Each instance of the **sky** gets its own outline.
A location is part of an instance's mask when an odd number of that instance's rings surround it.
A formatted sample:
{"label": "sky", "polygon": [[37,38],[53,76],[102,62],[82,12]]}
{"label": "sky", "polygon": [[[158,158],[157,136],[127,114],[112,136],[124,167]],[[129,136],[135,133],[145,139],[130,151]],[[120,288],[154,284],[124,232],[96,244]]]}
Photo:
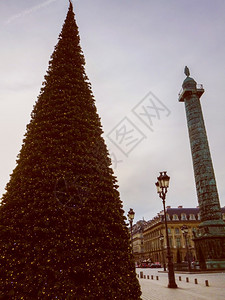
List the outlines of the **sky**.
{"label": "sky", "polygon": [[[150,0],[73,0],[74,10],[80,34],[81,44],[86,62],[86,72],[90,81],[103,127],[105,140],[112,159],[112,166],[117,177],[125,215],[131,207],[135,212],[135,222],[141,219],[149,220],[162,210],[162,203],[156,192],[155,184],[160,171],[166,171],[171,179],[165,205],[173,206],[198,207],[184,103],[178,102],[178,94],[185,78],[184,67],[189,66],[191,75],[199,84],[203,84],[205,91],[201,98],[202,108],[215,172],[221,207],[225,206],[225,157],[224,153],[225,145],[224,133],[225,129],[225,83],[225,0],[220,0],[160,0],[156,1]],[[38,95],[48,67],[48,62],[56,44],[68,9],[68,0],[0,0],[0,144],[0,195],[4,193],[5,187],[16,164],[16,158],[19,153],[30,115]]]}

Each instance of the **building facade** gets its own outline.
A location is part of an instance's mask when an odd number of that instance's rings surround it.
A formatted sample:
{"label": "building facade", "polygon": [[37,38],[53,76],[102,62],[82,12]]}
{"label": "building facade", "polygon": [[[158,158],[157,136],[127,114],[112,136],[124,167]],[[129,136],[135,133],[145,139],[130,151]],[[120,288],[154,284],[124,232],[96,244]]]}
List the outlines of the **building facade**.
{"label": "building facade", "polygon": [[143,233],[144,229],[147,225],[147,222],[144,220],[140,220],[133,226],[132,235],[132,240],[133,254],[136,262],[138,263],[143,261],[144,259],[144,244]]}
{"label": "building facade", "polygon": [[[168,229],[170,248],[171,246],[171,253],[173,258],[173,262],[181,262],[187,260],[187,252],[186,241],[182,233],[181,228],[184,224],[188,227],[187,244],[191,260],[196,260],[196,255],[194,246],[194,242],[192,240],[193,233],[192,232],[197,230],[197,227],[200,222],[199,212],[199,208],[183,208],[181,205],[177,208],[172,208],[168,206],[166,209],[166,213]],[[153,220],[149,221],[143,233],[144,241],[144,247],[145,251],[144,253],[145,259],[150,260],[155,262],[159,262],[162,264],[166,261],[167,251],[166,235],[163,211],[161,211]]]}
{"label": "building facade", "polygon": [[[181,206],[174,208],[167,206],[166,211],[169,239],[172,254],[174,263],[179,263],[183,261],[187,261],[187,251],[190,261],[196,261],[196,252],[193,239],[194,237],[194,233],[198,231],[198,226],[200,223],[200,219],[199,208],[184,208]],[[135,261],[138,263],[143,261],[154,262],[160,262],[162,265],[167,262],[167,248],[164,215],[163,211],[160,211],[151,221],[139,221],[134,225],[133,236],[133,250]],[[185,238],[181,230],[182,225],[186,225],[188,229],[187,237]],[[225,206],[222,210],[223,219],[225,220]]]}

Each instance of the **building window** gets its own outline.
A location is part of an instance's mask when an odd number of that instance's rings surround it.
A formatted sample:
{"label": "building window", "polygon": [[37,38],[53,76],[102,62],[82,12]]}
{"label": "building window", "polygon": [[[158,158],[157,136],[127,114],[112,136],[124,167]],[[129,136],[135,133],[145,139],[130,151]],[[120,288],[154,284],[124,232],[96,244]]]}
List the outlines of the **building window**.
{"label": "building window", "polygon": [[179,234],[180,233],[179,228],[175,228],[175,234]]}
{"label": "building window", "polygon": [[173,220],[179,220],[178,216],[175,214],[173,216]]}
{"label": "building window", "polygon": [[222,214],[223,220],[225,220],[225,213]]}
{"label": "building window", "polygon": [[184,214],[181,214],[181,220],[187,220],[187,218],[186,214],[182,213]]}
{"label": "building window", "polygon": [[194,214],[190,214],[190,218],[188,219],[192,220],[195,220],[195,215]]}
{"label": "building window", "polygon": [[169,222],[170,221],[170,217],[169,214],[166,214],[166,218]]}
{"label": "building window", "polygon": [[171,234],[171,230],[172,229],[168,228],[168,233]]}
{"label": "building window", "polygon": [[198,212],[198,220],[200,220],[200,214]]}
{"label": "building window", "polygon": [[176,241],[177,248],[180,248],[181,246],[181,239],[182,238],[178,237],[177,236]]}

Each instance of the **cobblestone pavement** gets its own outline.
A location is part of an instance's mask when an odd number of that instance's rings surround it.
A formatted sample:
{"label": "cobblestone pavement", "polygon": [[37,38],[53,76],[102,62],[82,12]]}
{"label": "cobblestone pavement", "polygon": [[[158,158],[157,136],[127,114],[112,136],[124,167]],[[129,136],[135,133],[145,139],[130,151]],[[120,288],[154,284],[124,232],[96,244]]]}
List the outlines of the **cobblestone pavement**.
{"label": "cobblestone pavement", "polygon": [[[139,274],[139,280],[142,292],[142,300],[199,300],[203,299],[218,300],[225,300],[225,272],[221,273],[199,273],[195,274],[185,273],[175,273],[175,278],[178,288],[176,289],[172,289],[167,287],[168,283],[168,274],[163,272],[162,273],[162,269],[145,269],[137,268],[137,274]],[[146,276],[146,279],[140,278],[140,271]],[[206,286],[205,280],[208,280],[209,286]],[[198,284],[195,284],[195,279],[197,279]],[[185,282],[188,276],[189,282]],[[158,280],[156,280],[156,276],[158,276]],[[148,274],[150,279],[147,279]],[[180,282],[179,277],[182,277]],[[153,279],[150,277],[153,276]]]}

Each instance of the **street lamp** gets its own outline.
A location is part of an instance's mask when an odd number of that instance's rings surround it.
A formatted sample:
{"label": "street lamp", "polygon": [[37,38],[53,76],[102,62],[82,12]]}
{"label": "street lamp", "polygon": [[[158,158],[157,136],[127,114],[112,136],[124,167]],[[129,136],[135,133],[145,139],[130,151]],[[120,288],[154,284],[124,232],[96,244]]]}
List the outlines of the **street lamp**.
{"label": "street lamp", "polygon": [[131,207],[130,209],[127,216],[128,216],[128,219],[130,223],[131,233],[131,240],[132,254],[133,252],[133,238],[132,233],[133,225],[132,227],[135,213]]}
{"label": "street lamp", "polygon": [[165,202],[167,190],[169,186],[169,182],[170,178],[166,173],[166,171],[162,172],[160,172],[160,176],[158,177],[157,178],[158,182],[155,183],[155,184],[157,188],[157,194],[158,192],[160,198],[162,199],[164,212],[165,228],[166,232],[167,248],[168,269],[168,278],[169,282],[168,284],[168,288],[177,288],[177,285],[175,281],[174,269],[173,264],[172,257],[170,249],[168,232],[167,221],[166,215]]}
{"label": "street lamp", "polygon": [[162,233],[160,233],[159,239],[161,244],[162,258],[163,266],[165,272],[166,270],[166,268],[164,256],[164,246],[163,248],[164,237]]}
{"label": "street lamp", "polygon": [[191,272],[191,265],[189,251],[187,238],[188,232],[188,227],[185,225],[184,224],[181,228],[181,230],[185,239],[185,242],[187,254],[186,255],[188,263],[188,271]]}

